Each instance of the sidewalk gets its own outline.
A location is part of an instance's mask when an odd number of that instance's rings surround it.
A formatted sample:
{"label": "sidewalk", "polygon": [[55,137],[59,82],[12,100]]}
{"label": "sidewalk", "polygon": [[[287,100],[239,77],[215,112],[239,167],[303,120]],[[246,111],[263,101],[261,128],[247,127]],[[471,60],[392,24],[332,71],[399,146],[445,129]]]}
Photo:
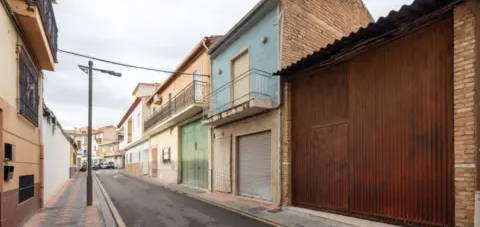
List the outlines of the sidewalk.
{"label": "sidewalk", "polygon": [[359,219],[333,214],[326,214],[319,215],[320,212],[312,212],[298,208],[289,207],[281,210],[270,210],[270,208],[258,202],[236,199],[230,195],[205,191],[191,188],[186,186],[175,184],[163,184],[154,178],[147,176],[140,176],[131,174],[123,170],[119,172],[126,176],[136,178],[146,182],[166,188],[171,190],[222,208],[226,209],[278,226],[301,227],[350,227],[357,226],[380,227],[393,226],[386,224]]}
{"label": "sidewalk", "polygon": [[78,226],[107,227],[116,226],[115,222],[110,211],[94,174],[93,181],[94,204],[90,207],[86,207],[86,173],[80,172],[68,181],[57,195],[49,201],[47,202],[46,206],[30,219],[24,226],[28,227],[59,226]]}

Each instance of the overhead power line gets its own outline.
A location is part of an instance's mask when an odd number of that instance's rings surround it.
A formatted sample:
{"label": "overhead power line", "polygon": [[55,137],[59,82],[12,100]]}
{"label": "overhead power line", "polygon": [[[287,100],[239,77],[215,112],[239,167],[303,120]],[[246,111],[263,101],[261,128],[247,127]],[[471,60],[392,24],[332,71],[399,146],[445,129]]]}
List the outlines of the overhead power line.
{"label": "overhead power line", "polygon": [[[165,70],[148,67],[138,66],[114,61],[86,55],[70,51],[69,51],[58,49],[59,52],[76,56],[85,58],[102,62],[121,66],[131,68],[144,70],[158,72],[170,74],[189,75],[194,75],[193,73],[189,73],[174,71]],[[195,75],[208,77],[211,75],[200,74],[195,74]]]}

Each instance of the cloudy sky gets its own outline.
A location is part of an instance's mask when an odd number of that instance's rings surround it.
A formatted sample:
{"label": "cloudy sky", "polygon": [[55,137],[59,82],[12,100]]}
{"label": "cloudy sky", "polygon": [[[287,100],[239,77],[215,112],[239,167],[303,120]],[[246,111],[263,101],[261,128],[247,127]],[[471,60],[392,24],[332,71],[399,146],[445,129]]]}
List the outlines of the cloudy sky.
{"label": "cloudy sky", "polygon": [[[56,17],[59,30],[59,48],[84,54],[137,65],[174,70],[183,58],[204,36],[224,34],[260,0],[95,0],[59,0],[55,8]],[[58,62],[55,72],[47,72],[45,83],[45,102],[55,113],[65,128],[69,128],[87,125],[87,77],[78,69],[77,64],[88,64],[86,59],[58,53]],[[116,125],[131,102],[131,92],[138,82],[161,82],[167,78],[168,74],[136,70],[95,62],[95,67],[111,69],[122,73],[123,77],[119,78],[106,76],[105,74],[96,74],[94,78],[94,128],[112,124]],[[404,4],[410,4],[414,0],[363,0],[375,18],[386,15],[391,10],[397,10]]]}

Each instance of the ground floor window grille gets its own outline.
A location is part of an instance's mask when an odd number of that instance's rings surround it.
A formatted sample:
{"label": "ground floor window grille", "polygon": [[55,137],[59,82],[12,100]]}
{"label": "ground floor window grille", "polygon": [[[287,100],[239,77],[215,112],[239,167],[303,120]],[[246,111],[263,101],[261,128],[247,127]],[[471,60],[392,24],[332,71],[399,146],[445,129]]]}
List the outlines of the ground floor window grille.
{"label": "ground floor window grille", "polygon": [[19,177],[19,198],[18,202],[21,203],[33,197],[34,197],[34,175],[25,175]]}

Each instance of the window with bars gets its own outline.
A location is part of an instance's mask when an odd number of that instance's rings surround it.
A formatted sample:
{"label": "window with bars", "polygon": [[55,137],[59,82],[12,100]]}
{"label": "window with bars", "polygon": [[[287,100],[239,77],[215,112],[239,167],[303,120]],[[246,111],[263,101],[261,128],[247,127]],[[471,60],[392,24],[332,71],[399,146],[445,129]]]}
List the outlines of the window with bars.
{"label": "window with bars", "polygon": [[20,109],[19,113],[27,119],[36,126],[38,126],[38,104],[39,100],[38,91],[38,77],[39,73],[32,61],[29,57],[25,52],[26,51],[21,51],[20,56],[20,86],[19,99]]}
{"label": "window with bars", "polygon": [[25,175],[19,177],[19,192],[18,203],[21,203],[33,197],[34,197],[34,175]]}

